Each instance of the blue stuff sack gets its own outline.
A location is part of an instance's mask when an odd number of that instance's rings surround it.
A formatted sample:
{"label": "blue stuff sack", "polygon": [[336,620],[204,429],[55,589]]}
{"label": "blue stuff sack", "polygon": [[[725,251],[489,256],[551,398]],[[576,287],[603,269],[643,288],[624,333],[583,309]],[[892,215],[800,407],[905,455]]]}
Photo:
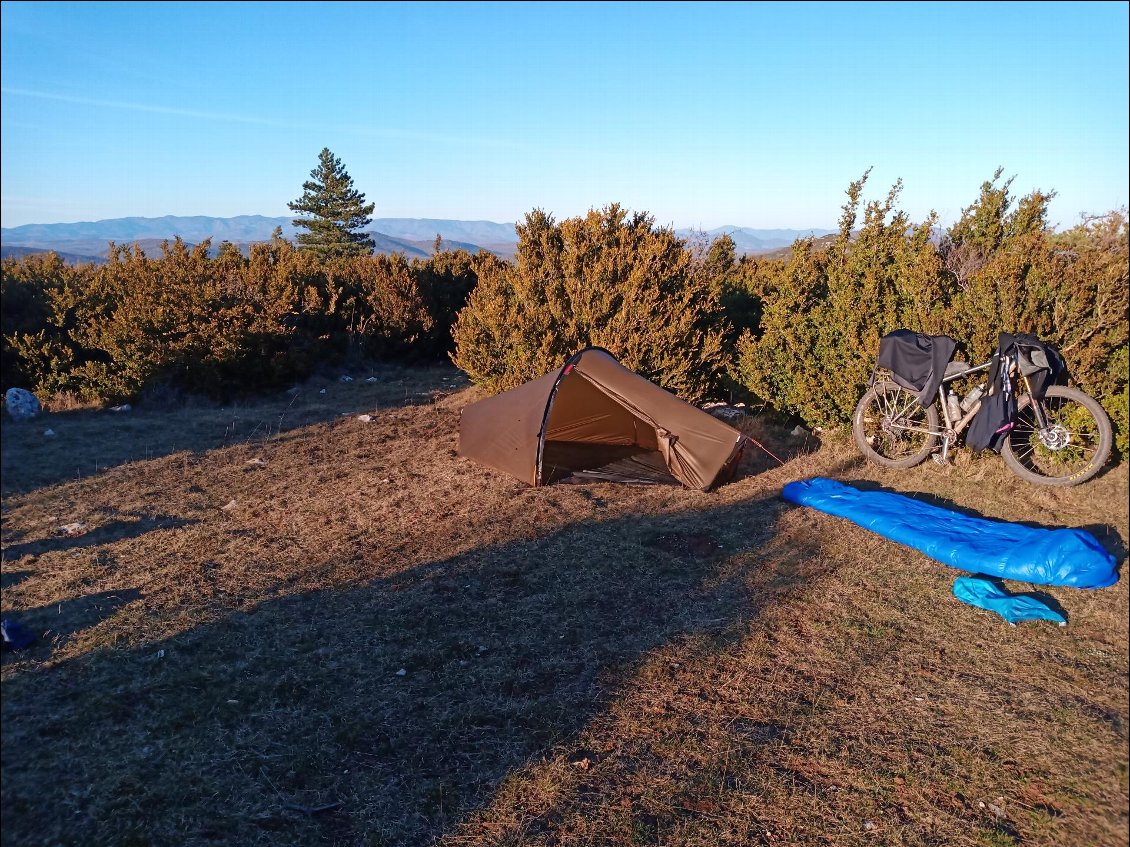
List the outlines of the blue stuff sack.
{"label": "blue stuff sack", "polygon": [[1012,624],[1028,620],[1048,620],[1064,626],[1067,622],[1066,618],[1043,601],[1030,595],[1018,594],[1010,594],[1001,587],[990,580],[979,577],[959,577],[954,581],[953,594],[957,599],[967,604],[994,612]]}

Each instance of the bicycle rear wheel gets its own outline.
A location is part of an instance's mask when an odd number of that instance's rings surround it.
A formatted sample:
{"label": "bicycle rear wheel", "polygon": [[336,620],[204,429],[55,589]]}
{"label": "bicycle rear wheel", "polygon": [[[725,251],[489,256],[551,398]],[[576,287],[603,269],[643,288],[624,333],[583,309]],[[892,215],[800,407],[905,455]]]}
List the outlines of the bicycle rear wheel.
{"label": "bicycle rear wheel", "polygon": [[1110,419],[1098,402],[1082,391],[1064,386],[1052,386],[1047,391],[1041,405],[1047,425],[1041,429],[1034,405],[1029,398],[1022,398],[1014,429],[1008,433],[1001,452],[1006,464],[1013,473],[1031,483],[1049,486],[1071,486],[1087,481],[1097,474],[1109,456],[1113,440]]}
{"label": "bicycle rear wheel", "polygon": [[853,434],[857,446],[867,459],[880,465],[902,469],[913,467],[924,461],[936,445],[938,438],[938,414],[934,404],[924,407],[917,401],[917,395],[890,381],[880,381],[866,392],[859,402],[853,415]]}

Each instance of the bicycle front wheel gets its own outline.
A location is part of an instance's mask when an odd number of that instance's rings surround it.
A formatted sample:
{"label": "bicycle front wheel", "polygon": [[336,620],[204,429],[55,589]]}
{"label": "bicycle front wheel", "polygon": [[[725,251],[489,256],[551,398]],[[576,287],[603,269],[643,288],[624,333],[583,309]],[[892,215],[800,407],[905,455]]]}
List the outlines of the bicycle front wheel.
{"label": "bicycle front wheel", "polygon": [[1028,482],[1049,486],[1071,486],[1087,481],[1097,474],[1109,456],[1112,444],[1112,427],[1108,416],[1099,403],[1084,392],[1064,386],[1050,386],[1041,404],[1046,426],[1041,427],[1033,401],[1029,398],[1022,398],[1014,426],[1003,443],[1002,456],[1011,471]]}
{"label": "bicycle front wheel", "polygon": [[937,443],[938,431],[938,414],[934,404],[924,407],[918,402],[917,395],[890,381],[880,381],[866,392],[857,406],[853,418],[853,434],[857,447],[870,461],[889,467],[903,469],[914,467],[926,459]]}

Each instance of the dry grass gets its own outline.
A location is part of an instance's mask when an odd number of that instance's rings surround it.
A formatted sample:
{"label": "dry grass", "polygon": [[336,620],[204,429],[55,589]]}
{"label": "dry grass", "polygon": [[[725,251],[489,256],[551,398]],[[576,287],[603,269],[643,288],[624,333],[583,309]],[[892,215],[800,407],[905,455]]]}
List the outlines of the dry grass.
{"label": "dry grass", "polygon": [[[1012,478],[997,458],[890,473],[863,464],[846,443],[795,440],[755,421],[749,424],[786,465],[753,454],[735,482],[708,496],[675,488],[595,484],[531,489],[455,456],[458,411],[474,394],[448,369],[393,373],[378,385],[330,383],[235,410],[198,407],[126,417],[79,410],[28,426],[4,423],[3,610],[42,634],[34,648],[3,660],[3,843],[49,845],[767,844],[1116,845],[1127,841],[1128,608],[1126,582],[1100,592],[1046,589],[1070,613],[1070,626],[1008,625],[951,597],[954,571],[848,523],[780,500],[784,482],[820,475],[884,486],[996,518],[1090,528],[1123,560],[1128,540],[1125,465],[1076,490],[1040,490]],[[57,536],[60,525],[85,523],[77,536]]]}

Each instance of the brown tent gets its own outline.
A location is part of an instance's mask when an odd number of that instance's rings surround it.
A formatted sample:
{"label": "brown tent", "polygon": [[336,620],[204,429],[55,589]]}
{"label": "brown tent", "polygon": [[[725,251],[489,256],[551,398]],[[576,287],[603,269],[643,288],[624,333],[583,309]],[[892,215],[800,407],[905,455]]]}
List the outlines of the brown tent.
{"label": "brown tent", "polygon": [[589,347],[573,355],[560,370],[464,408],[460,425],[459,453],[536,486],[570,477],[644,483],[674,482],[705,491],[731,478],[747,440],[740,432],[620,365],[607,350]]}

